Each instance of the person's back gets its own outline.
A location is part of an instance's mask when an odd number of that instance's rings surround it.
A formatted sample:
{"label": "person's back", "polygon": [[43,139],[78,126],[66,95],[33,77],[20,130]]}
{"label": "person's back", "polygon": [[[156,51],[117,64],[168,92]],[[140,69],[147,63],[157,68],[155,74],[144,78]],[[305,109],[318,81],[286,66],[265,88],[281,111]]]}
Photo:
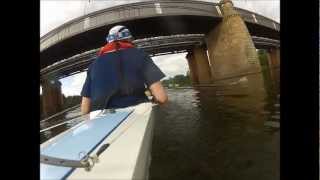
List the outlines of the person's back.
{"label": "person's back", "polygon": [[167,97],[162,86],[160,81],[164,76],[160,69],[155,65],[151,59],[143,50],[135,48],[130,41],[116,40],[109,43],[100,50],[99,56],[89,67],[86,80],[81,93],[83,97],[82,104],[82,110],[83,114],[87,113],[94,110],[105,108],[120,108],[134,105],[148,101],[148,99],[144,92],[147,86],[151,91],[151,92],[155,97],[158,102],[163,103],[167,101]]}

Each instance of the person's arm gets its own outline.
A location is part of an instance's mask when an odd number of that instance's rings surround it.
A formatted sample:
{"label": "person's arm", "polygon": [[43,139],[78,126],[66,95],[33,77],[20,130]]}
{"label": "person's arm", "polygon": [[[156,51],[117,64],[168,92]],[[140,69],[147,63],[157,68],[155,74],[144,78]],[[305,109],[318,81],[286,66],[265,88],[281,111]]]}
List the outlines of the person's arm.
{"label": "person's arm", "polygon": [[91,101],[90,97],[91,97],[90,91],[91,93],[90,86],[91,82],[90,77],[90,66],[89,66],[86,79],[82,88],[81,94],[82,98],[81,105],[81,114],[84,115],[90,113],[91,109],[90,110],[91,106]]}
{"label": "person's arm", "polygon": [[90,98],[86,97],[82,97],[81,108],[81,114],[84,115],[90,113],[90,110],[91,102]]}
{"label": "person's arm", "polygon": [[149,90],[150,90],[152,95],[157,103],[162,104],[166,103],[168,101],[168,97],[166,92],[160,81],[161,79],[165,77],[165,75],[157,66],[147,54],[144,54],[144,59],[143,74],[145,81],[146,85],[147,85]]}
{"label": "person's arm", "polygon": [[150,85],[149,90],[150,88],[151,93],[155,99],[155,101],[159,103],[159,104],[163,104],[167,102],[168,100],[167,94],[166,94],[165,90],[160,81],[158,81]]}

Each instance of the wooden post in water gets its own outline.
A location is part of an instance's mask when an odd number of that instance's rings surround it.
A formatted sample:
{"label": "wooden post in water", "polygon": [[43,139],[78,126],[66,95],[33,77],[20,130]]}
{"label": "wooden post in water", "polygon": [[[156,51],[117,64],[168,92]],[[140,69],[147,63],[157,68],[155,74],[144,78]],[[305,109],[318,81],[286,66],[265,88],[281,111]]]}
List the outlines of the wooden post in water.
{"label": "wooden post in water", "polygon": [[43,109],[42,107],[43,111],[45,117],[52,115],[61,111],[63,106],[63,96],[61,90],[61,82],[57,80],[45,80],[42,85],[42,97],[43,103],[42,101]]}

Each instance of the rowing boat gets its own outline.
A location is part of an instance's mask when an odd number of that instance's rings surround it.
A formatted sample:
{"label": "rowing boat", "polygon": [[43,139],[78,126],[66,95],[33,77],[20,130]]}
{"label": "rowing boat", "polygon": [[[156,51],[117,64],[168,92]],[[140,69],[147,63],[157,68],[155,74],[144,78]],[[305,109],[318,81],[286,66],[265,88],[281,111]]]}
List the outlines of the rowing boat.
{"label": "rowing boat", "polygon": [[[45,142],[41,146],[40,178],[45,180],[50,179],[115,179],[148,179],[148,173],[151,160],[151,148],[153,133],[153,104],[149,103],[143,103],[138,105],[114,110],[95,111],[90,113],[90,119],[81,122],[68,130]],[[86,164],[84,168],[79,166]]]}

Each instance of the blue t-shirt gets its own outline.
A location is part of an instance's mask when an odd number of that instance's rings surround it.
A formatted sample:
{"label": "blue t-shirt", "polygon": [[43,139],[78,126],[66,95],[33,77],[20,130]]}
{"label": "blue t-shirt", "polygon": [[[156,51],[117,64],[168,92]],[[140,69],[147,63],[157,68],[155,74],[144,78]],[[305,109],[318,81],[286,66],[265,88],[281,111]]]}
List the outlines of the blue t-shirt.
{"label": "blue t-shirt", "polygon": [[86,79],[81,92],[82,96],[91,98],[91,111],[103,108],[119,108],[126,107],[148,101],[148,99],[144,93],[147,85],[148,87],[155,82],[159,81],[166,75],[154,64],[152,60],[143,50],[135,48],[130,48],[128,49],[120,50],[116,52],[110,52],[100,56],[89,66]]}

